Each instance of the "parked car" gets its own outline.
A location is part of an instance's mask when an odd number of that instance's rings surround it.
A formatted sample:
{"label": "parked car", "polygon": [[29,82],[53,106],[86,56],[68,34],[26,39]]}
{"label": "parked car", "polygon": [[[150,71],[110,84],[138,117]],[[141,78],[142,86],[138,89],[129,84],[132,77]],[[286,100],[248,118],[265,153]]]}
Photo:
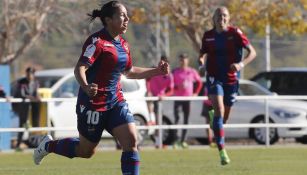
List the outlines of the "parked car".
{"label": "parked car", "polygon": [[[36,77],[40,84],[39,92],[48,93],[50,94],[46,96],[50,96],[54,98],[67,98],[72,99],[72,101],[48,102],[47,113],[51,126],[58,127],[72,127],[77,129],[73,131],[55,131],[51,133],[55,138],[74,137],[78,137],[77,126],[77,118],[75,110],[76,98],[78,94],[79,86],[74,76],[72,67],[69,69],[54,69],[38,71],[36,73]],[[130,99],[137,97],[144,97],[146,92],[145,80],[136,80],[128,79],[124,76],[122,76],[121,79],[122,90],[125,97]],[[137,125],[146,125],[156,119],[150,119],[147,106],[146,101],[142,100],[127,100],[130,109],[134,116]],[[154,130],[139,130],[138,135],[139,142],[142,143],[147,136],[153,134]],[[106,132],[102,136],[107,137],[111,136]],[[47,94],[41,94],[45,96]]]}
{"label": "parked car", "polygon": [[251,80],[256,82],[262,86],[268,89],[272,92],[275,92],[280,95],[307,95],[307,68],[299,68],[283,67],[285,68],[280,68],[274,69],[271,71],[265,72],[261,72],[254,76]]}
{"label": "parked car", "polygon": [[[307,102],[294,100],[269,100],[269,114],[271,123],[292,124],[307,124]],[[265,105],[264,100],[238,100],[234,105],[228,123],[231,124],[241,124],[260,123],[264,123],[265,119]],[[226,138],[253,138],[258,144],[265,144],[265,128],[225,128]],[[294,128],[270,128],[270,143],[273,144],[280,138],[287,138],[291,137],[296,138],[301,138],[307,135],[307,128],[296,127]],[[239,95],[266,95],[270,96],[275,94],[262,87],[256,83],[248,80],[240,80]],[[190,124],[205,124],[205,119],[201,117],[201,113],[203,102],[201,101],[192,101],[191,103]],[[166,124],[172,124],[174,119],[173,110],[173,101],[163,101],[163,122]],[[204,129],[190,129],[188,132],[188,137],[198,139],[196,140],[202,141],[208,137]],[[165,144],[170,144],[176,139],[174,130],[165,130],[164,132],[163,139]]]}

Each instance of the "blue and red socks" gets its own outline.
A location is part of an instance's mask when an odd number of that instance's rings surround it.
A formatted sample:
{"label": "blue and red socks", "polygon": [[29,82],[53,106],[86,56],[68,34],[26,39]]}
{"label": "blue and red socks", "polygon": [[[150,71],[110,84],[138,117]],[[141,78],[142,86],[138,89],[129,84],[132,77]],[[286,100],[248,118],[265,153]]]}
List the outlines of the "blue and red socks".
{"label": "blue and red socks", "polygon": [[78,145],[80,141],[76,138],[67,138],[65,139],[57,140],[53,140],[47,143],[45,147],[45,150],[50,153],[54,153],[60,155],[70,158],[72,158],[76,157],[75,149],[76,145]]}
{"label": "blue and red socks", "polygon": [[139,175],[139,166],[140,160],[139,153],[137,152],[132,151],[130,152],[122,152],[121,161],[121,165],[122,173],[126,175]]}
{"label": "blue and red socks", "polygon": [[224,133],[223,122],[223,118],[220,116],[215,116],[213,120],[213,129],[216,143],[219,151],[223,149],[224,149],[225,140]]}

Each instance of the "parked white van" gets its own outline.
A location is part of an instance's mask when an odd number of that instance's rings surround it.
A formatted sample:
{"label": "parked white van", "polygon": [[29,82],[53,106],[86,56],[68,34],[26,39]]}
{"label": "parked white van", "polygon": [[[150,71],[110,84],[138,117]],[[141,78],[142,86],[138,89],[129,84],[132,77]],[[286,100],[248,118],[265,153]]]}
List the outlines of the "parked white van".
{"label": "parked white van", "polygon": [[[47,115],[49,120],[49,124],[54,127],[72,127],[76,130],[68,131],[55,131],[51,133],[55,138],[74,137],[78,137],[77,124],[77,118],[75,110],[76,101],[79,89],[79,85],[74,76],[72,67],[67,69],[54,69],[38,71],[36,73],[36,77],[40,84],[40,88],[39,91],[50,94],[46,96],[54,98],[67,98],[72,100],[53,102],[48,102],[47,109]],[[128,79],[124,76],[121,76],[121,83],[124,97],[129,99],[141,97],[145,97],[146,91],[146,87],[145,80],[140,80]],[[155,118],[149,118],[148,110],[147,105],[145,100],[127,100],[130,109],[134,116],[137,125],[146,125],[151,122],[155,122]],[[139,142],[142,143],[147,136],[151,135],[154,131],[143,130],[139,130],[138,135]],[[104,131],[103,137],[108,137],[111,135]]]}

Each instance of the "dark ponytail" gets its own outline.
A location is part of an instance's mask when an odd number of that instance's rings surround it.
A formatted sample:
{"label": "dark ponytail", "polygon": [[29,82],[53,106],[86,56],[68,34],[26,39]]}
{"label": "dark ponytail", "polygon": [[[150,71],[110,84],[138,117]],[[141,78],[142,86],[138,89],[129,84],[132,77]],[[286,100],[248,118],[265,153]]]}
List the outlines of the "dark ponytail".
{"label": "dark ponytail", "polygon": [[97,9],[93,10],[91,14],[88,14],[88,17],[89,15],[91,23],[97,17],[99,17],[104,26],[106,26],[105,18],[107,17],[112,18],[113,16],[116,12],[120,6],[121,5],[123,5],[118,1],[111,1],[101,6],[100,10]]}
{"label": "dark ponytail", "polygon": [[101,14],[101,10],[95,9],[94,9],[91,14],[87,14],[90,18],[90,20],[91,22],[95,20],[96,17],[101,17],[102,15]]}

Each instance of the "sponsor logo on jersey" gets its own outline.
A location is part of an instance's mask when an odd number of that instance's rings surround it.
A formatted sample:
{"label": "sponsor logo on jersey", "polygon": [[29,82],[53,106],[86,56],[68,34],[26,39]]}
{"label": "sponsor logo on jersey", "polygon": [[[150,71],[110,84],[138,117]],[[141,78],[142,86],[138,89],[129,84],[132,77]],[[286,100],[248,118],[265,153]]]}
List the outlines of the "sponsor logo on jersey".
{"label": "sponsor logo on jersey", "polygon": [[102,46],[109,47],[114,47],[114,45],[109,43],[104,43],[104,45]]}
{"label": "sponsor logo on jersey", "polygon": [[206,41],[215,41],[215,39],[213,38],[206,38]]}
{"label": "sponsor logo on jersey", "polygon": [[85,108],[85,106],[84,105],[80,105],[80,111],[82,114]]}

